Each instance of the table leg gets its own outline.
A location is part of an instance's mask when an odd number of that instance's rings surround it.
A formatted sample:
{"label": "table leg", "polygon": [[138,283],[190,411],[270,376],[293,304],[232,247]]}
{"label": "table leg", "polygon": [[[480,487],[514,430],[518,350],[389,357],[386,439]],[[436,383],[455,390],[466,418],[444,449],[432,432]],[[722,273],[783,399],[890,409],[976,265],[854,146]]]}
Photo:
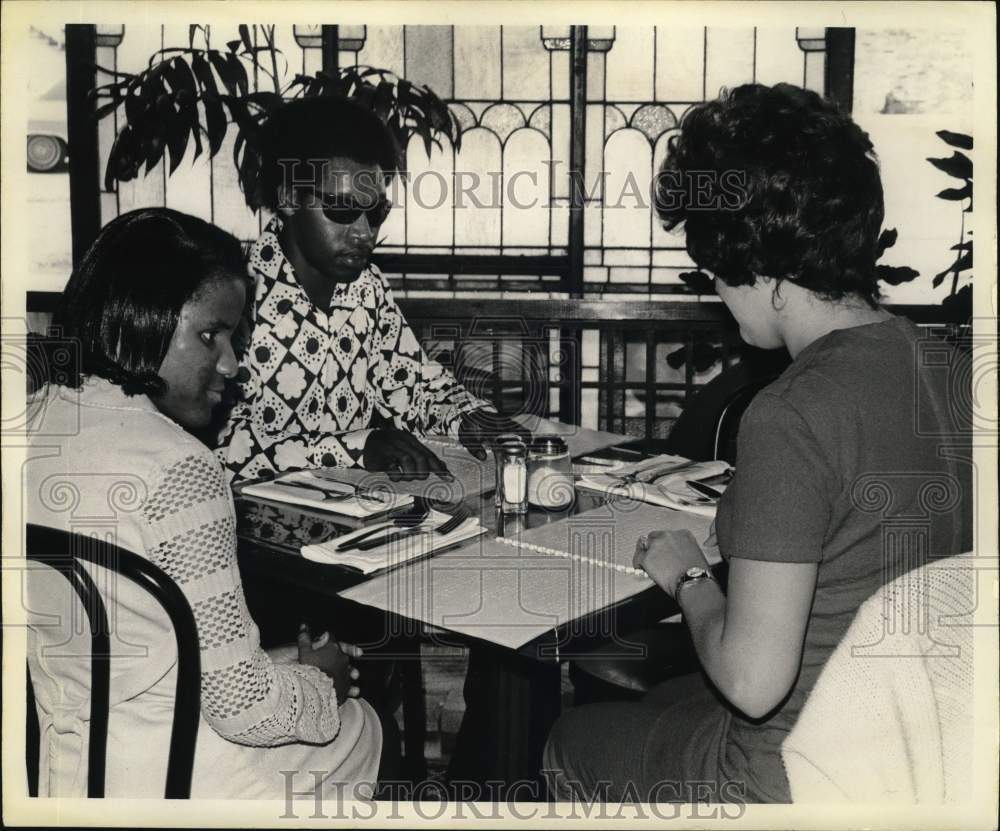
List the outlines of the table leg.
{"label": "table leg", "polygon": [[[559,714],[561,702],[561,677],[559,665],[532,661],[508,650],[478,644],[470,649],[469,666],[464,689],[466,710],[456,742],[456,749],[449,766],[449,780],[453,783],[472,782],[479,786],[493,783],[490,787],[527,782],[535,783],[539,798],[545,799],[544,783],[540,774],[543,748],[552,725]],[[518,798],[526,799],[529,793],[523,788],[518,790]],[[503,795],[483,793],[484,800]]]}

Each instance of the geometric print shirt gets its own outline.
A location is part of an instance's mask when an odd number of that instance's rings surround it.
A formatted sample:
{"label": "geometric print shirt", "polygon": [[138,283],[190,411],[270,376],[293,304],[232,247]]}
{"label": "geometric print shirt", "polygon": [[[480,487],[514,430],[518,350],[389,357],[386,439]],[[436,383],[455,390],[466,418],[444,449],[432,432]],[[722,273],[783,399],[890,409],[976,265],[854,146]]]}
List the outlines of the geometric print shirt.
{"label": "geometric print shirt", "polygon": [[237,382],[239,398],[218,438],[217,455],[233,482],[301,468],[363,466],[363,451],[375,410],[400,429],[416,434],[458,435],[460,416],[488,405],[465,390],[443,366],[428,358],[394,300],[387,282],[376,267],[370,264],[353,282],[336,285],[327,310],[318,308],[307,296],[279,244],[280,218],[275,216],[249,251],[248,272],[255,282],[255,297],[249,313],[250,340],[241,358]]}

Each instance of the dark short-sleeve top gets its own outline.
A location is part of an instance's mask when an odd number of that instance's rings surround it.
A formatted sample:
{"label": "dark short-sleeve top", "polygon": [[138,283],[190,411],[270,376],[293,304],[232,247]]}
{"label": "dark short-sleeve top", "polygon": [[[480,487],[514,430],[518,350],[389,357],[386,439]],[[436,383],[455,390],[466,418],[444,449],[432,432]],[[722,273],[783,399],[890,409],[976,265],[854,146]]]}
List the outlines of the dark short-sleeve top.
{"label": "dark short-sleeve top", "polygon": [[972,549],[972,516],[969,408],[968,374],[963,369],[967,357],[900,317],[883,322],[832,332],[806,347],[783,375],[755,398],[741,422],[737,454],[737,473],[719,508],[716,533],[724,556],[776,562],[818,564],[817,584],[806,635],[800,674],[788,698],[772,715],[758,723],[735,717],[730,723],[725,754],[729,775],[748,781],[750,792],[764,799],[786,799],[776,784],[784,781],[779,752],[831,652],[846,632],[859,606],[885,583],[927,561]]}

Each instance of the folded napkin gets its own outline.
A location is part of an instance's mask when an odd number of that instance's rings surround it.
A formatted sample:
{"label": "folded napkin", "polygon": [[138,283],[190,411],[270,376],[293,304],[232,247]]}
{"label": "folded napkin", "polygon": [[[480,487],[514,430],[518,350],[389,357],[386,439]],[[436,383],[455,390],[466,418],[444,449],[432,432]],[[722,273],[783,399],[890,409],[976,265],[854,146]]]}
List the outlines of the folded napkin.
{"label": "folded napkin", "polygon": [[433,528],[438,527],[449,520],[449,515],[436,511],[431,511],[426,519],[418,526],[421,530],[409,536],[368,551],[353,549],[342,551],[335,550],[359,535],[376,532],[408,531],[412,529],[399,528],[390,522],[379,525],[370,525],[326,542],[304,546],[300,549],[304,558],[317,562],[339,565],[357,569],[366,575],[421,558],[484,534],[486,530],[475,517],[471,517],[447,534],[431,533]]}
{"label": "folded napkin", "polygon": [[345,498],[329,498],[328,493],[332,495],[354,493],[353,484],[333,481],[315,476],[311,471],[298,471],[273,480],[249,485],[241,489],[240,494],[293,504],[356,518],[364,518],[377,515],[413,503],[413,496],[377,490]]}
{"label": "folded napkin", "polygon": [[[694,462],[679,456],[662,455],[628,465],[610,474],[586,473],[577,483],[581,487],[606,493],[614,493],[632,499],[709,517],[715,517],[717,500],[703,495],[688,486],[686,482],[704,480],[730,472],[732,467],[724,461]],[[710,487],[719,492],[725,491],[725,485],[713,483]],[[635,481],[622,481],[630,474],[635,474]],[[676,473],[670,472],[675,467]]]}

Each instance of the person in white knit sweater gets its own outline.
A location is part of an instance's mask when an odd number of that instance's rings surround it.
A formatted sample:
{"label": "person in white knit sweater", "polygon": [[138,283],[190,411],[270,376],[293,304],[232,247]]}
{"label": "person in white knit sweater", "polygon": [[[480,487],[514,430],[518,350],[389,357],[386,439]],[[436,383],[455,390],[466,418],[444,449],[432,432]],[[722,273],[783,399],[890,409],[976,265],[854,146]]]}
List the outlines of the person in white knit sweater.
{"label": "person in white knit sweater", "polygon": [[[202,220],[166,209],[145,209],[122,215],[104,228],[67,285],[54,323],[81,348],[79,371],[44,386],[33,398],[32,458],[27,467],[27,521],[80,533],[94,533],[151,560],[176,581],[192,607],[200,639],[201,712],[191,796],[209,798],[283,798],[317,789],[364,798],[371,795],[379,768],[382,733],[376,713],[359,696],[349,647],[303,630],[297,645],[270,653],[261,649],[258,630],[248,612],[237,566],[234,507],[224,471],[212,452],[188,432],[207,425],[226,381],[238,366],[231,341],[247,298],[241,247],[235,238]],[[126,580],[114,581],[101,567],[86,565],[105,597],[111,623],[111,707],[108,731],[106,794],[112,797],[162,796],[176,679],[176,645],[168,619],[153,599]],[[41,566],[29,570],[27,593],[29,609],[28,660],[41,729],[39,795],[80,796],[86,793],[89,698],[89,636],[73,625],[81,612],[64,577]]]}

